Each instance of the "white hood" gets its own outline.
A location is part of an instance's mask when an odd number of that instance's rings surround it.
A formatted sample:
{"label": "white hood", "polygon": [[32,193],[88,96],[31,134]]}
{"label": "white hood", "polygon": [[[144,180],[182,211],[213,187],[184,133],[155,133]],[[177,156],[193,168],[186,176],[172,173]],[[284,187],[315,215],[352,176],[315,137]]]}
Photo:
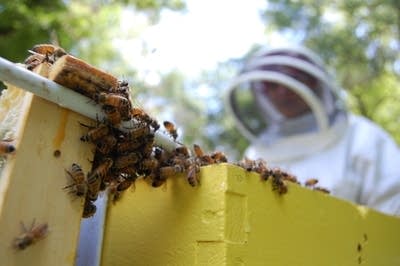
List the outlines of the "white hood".
{"label": "white hood", "polygon": [[[338,139],[346,129],[348,122],[347,114],[340,87],[336,84],[331,74],[327,72],[318,56],[305,49],[284,49],[271,50],[261,53],[256,53],[245,65],[242,72],[231,82],[228,92],[227,105],[235,120],[238,130],[252,143],[245,155],[251,158],[262,158],[268,161],[275,162],[296,159],[316,152],[328,147]],[[304,100],[309,107],[309,112],[293,118],[287,118],[278,111],[266,96],[258,93],[265,82],[278,83],[291,90]],[[299,78],[284,71],[284,68],[292,68],[304,73],[317,81],[318,94]],[[283,54],[275,54],[279,51]]]}

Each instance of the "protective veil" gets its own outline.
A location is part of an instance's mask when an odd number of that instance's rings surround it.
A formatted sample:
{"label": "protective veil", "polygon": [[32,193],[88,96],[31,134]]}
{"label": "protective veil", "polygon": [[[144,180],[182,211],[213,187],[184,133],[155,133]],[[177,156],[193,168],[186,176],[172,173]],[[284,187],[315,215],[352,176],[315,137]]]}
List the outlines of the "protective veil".
{"label": "protective veil", "polygon": [[[365,118],[347,114],[343,98],[343,93],[331,74],[326,70],[321,59],[310,51],[302,47],[287,47],[277,49],[261,50],[248,60],[242,71],[231,83],[228,91],[227,104],[241,133],[252,142],[244,155],[251,159],[263,158],[272,167],[276,166],[295,175],[303,182],[309,178],[317,178],[321,186],[330,189],[333,195],[378,209],[387,213],[400,215],[400,166],[400,152],[396,144],[385,131]],[[297,116],[289,118],[282,114],[265,94],[260,93],[265,87],[265,82],[281,85],[297,94],[309,106],[309,111]],[[310,88],[300,75],[295,75],[287,69],[311,76],[316,82],[314,87]]]}

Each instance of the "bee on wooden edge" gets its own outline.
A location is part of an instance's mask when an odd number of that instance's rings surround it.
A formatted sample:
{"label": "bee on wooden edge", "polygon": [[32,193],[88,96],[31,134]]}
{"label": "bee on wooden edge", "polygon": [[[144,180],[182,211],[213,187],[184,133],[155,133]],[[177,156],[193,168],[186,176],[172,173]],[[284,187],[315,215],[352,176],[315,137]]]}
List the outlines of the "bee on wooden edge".
{"label": "bee on wooden edge", "polygon": [[9,155],[15,153],[16,149],[14,145],[12,143],[13,140],[10,139],[0,140],[0,155]]}
{"label": "bee on wooden edge", "polygon": [[13,243],[13,247],[18,250],[23,250],[32,245],[43,239],[47,236],[48,232],[48,224],[46,223],[35,225],[35,219],[34,219],[30,227],[26,228],[23,222],[20,222],[22,232],[19,236],[14,239]]}

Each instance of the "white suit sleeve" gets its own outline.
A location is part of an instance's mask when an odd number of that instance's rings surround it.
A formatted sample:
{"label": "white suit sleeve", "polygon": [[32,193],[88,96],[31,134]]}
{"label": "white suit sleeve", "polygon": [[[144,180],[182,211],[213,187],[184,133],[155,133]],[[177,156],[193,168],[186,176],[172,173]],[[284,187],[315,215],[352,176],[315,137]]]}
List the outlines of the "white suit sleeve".
{"label": "white suit sleeve", "polygon": [[385,213],[400,216],[400,149],[390,135],[377,126],[372,124],[372,129],[376,129],[377,143],[377,150],[372,152],[376,154],[374,164],[376,164],[372,168],[374,172],[369,179],[373,180],[364,180],[362,197],[362,201],[369,206]]}

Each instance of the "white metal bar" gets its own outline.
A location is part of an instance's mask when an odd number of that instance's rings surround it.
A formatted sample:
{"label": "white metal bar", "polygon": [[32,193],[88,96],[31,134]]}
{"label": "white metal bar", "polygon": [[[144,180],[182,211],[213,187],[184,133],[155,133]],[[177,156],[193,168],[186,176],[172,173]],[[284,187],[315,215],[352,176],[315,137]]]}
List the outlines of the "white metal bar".
{"label": "white metal bar", "polygon": [[104,229],[106,218],[108,199],[107,193],[103,193],[96,201],[95,204],[97,208],[96,212],[93,217],[86,219],[81,220],[79,241],[79,245],[77,251],[76,261],[75,262],[76,266],[101,266],[101,256],[103,241]]}
{"label": "white metal bar", "polygon": [[[104,115],[101,109],[100,105],[96,104],[93,100],[70,89],[64,87],[50,80],[28,70],[1,57],[0,58],[0,80],[4,81],[25,90],[65,108],[69,109],[90,118],[94,120],[99,119],[103,119]],[[175,142],[169,137],[156,130],[155,135],[155,140],[156,144],[170,151],[179,146],[179,144]],[[132,121],[124,121],[118,129],[125,131],[132,127]]]}

